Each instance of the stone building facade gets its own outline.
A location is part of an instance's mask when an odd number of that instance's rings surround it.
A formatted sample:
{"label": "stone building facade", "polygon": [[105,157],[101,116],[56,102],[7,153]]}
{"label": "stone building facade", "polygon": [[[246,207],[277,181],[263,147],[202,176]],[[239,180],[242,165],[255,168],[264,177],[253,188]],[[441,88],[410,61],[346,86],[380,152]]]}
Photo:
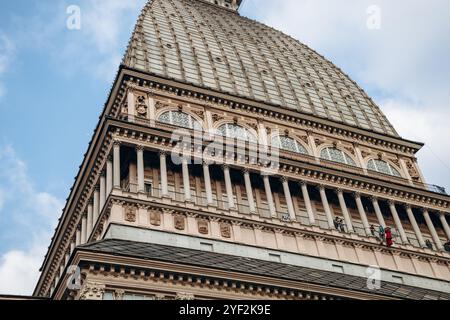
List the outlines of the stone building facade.
{"label": "stone building facade", "polygon": [[151,0],[144,8],[138,20],[123,61],[46,256],[34,295],[56,299],[293,299],[450,299],[450,255],[448,251],[450,199],[443,188],[427,184],[415,156],[424,144],[401,138],[378,107],[356,83],[325,58],[303,44],[273,29],[239,15],[240,0]]}

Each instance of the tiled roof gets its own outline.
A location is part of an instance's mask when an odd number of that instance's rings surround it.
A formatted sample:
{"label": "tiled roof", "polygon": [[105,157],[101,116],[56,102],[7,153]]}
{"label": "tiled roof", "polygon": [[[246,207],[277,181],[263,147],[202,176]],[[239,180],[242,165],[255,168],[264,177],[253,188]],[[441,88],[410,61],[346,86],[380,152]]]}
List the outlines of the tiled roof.
{"label": "tiled roof", "polygon": [[128,67],[152,74],[213,90],[298,111],[352,126],[393,136],[398,136],[395,130],[378,107],[357,84],[330,62],[314,51],[292,38],[265,25],[241,16],[237,13],[199,0],[150,0],[144,9],[138,21],[123,62]]}
{"label": "tiled roof", "polygon": [[351,290],[403,299],[426,300],[450,300],[450,294],[416,287],[382,281],[380,290],[374,291],[368,289],[366,278],[326,271],[280,263],[203,251],[154,244],[109,239],[80,247],[80,249],[94,252],[152,260],[229,271],[303,282],[330,287]]}

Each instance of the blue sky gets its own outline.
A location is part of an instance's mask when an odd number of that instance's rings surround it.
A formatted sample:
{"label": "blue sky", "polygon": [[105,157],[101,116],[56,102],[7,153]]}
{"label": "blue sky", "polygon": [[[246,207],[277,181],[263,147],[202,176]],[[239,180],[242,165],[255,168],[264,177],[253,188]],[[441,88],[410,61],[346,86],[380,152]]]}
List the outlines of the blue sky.
{"label": "blue sky", "polygon": [[[55,0],[49,1],[18,0],[0,2],[0,292],[19,293],[30,293],[34,286],[37,272],[50,238],[107,96],[136,19],[145,0]],[[444,0],[417,1],[357,0],[334,1],[330,0],[246,0],[241,13],[280,29],[309,45],[338,65],[364,88],[382,108],[403,137],[428,143],[418,157],[428,182],[450,188],[450,147],[448,126],[450,93],[450,38],[450,4]],[[81,30],[68,30],[66,26],[67,15],[66,10],[69,5],[78,5],[81,9]],[[380,11],[380,29],[367,29],[368,9],[375,4]]]}

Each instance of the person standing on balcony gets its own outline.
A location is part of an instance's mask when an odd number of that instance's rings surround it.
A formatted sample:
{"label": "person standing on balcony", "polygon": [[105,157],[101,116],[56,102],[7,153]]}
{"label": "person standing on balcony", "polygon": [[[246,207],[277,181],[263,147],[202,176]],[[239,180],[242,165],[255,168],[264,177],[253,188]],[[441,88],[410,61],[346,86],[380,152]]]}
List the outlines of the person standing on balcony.
{"label": "person standing on balcony", "polygon": [[386,244],[388,247],[392,247],[393,243],[393,241],[392,232],[390,227],[387,227],[385,230],[385,234]]}

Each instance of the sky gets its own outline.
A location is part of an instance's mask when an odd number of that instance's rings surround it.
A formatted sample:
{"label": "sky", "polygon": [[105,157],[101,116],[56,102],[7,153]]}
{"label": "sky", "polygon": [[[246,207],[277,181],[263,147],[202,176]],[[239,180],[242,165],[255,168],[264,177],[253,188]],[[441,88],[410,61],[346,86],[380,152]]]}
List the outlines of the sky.
{"label": "sky", "polygon": [[[17,0],[0,2],[0,294],[31,294],[39,275],[39,269],[75,177],[110,89],[136,20],[146,0]],[[450,3],[446,0],[340,0],[245,0],[240,14],[265,23],[290,35],[311,47],[334,63],[366,90],[382,109],[403,138],[427,143],[418,155],[420,165],[428,183],[436,184],[450,189],[450,146],[448,124],[450,117],[450,37]],[[73,11],[73,4],[79,8],[81,20],[80,28],[74,28]]]}

